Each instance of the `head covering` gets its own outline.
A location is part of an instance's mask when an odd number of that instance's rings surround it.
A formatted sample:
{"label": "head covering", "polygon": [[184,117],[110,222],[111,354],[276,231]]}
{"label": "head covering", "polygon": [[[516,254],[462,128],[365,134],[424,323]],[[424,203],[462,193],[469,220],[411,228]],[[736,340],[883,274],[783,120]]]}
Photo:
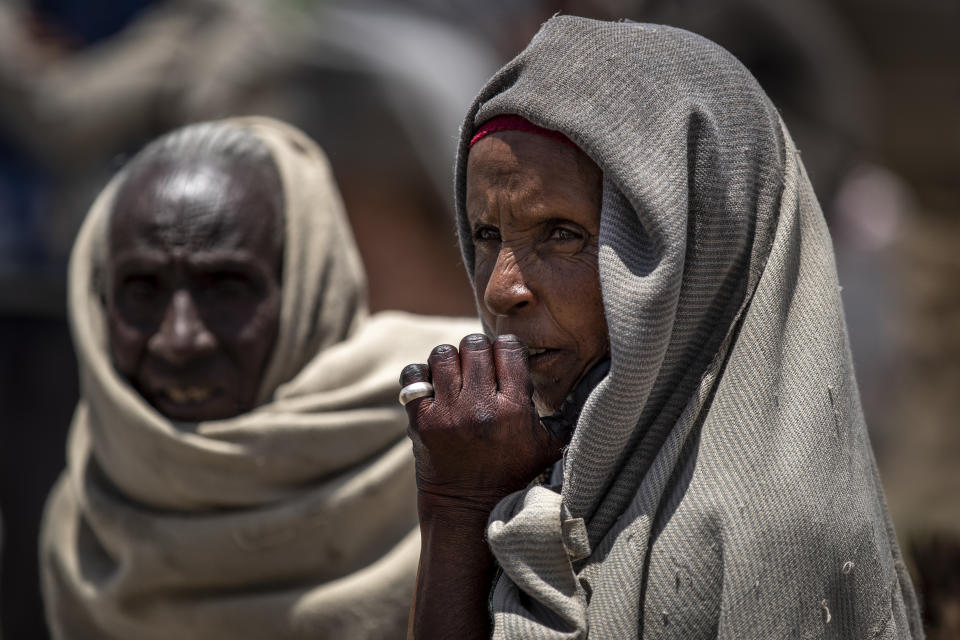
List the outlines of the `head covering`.
{"label": "head covering", "polygon": [[103,274],[109,216],[120,177],[112,182],[94,204],[76,242],[70,268],[69,316],[80,367],[82,398],[76,411],[68,445],[68,468],[48,500],[41,541],[44,597],[50,622],[56,638],[393,638],[405,631],[418,556],[413,459],[405,433],[407,419],[396,399],[398,370],[440,342],[452,341],[473,330],[474,323],[388,313],[367,317],[361,264],[325,157],[314,143],[294,128],[266,118],[243,118],[224,122],[247,130],[269,146],[284,188],[285,242],[279,336],[262,382],[263,406],[231,419],[193,424],[172,423],[144,401],[111,367],[105,326]]}
{"label": "head covering", "polygon": [[560,142],[580,151],[569,139],[561,133],[538,126],[519,116],[513,115],[503,115],[494,117],[481,125],[474,134],[469,143],[470,148],[480,140],[492,133],[511,130],[535,133]]}
{"label": "head covering", "polygon": [[456,175],[457,212],[461,246],[471,278],[474,250],[465,208],[467,154],[477,126],[499,115],[514,114],[567,136],[602,169],[604,178],[599,243],[599,276],[611,347],[611,371],[588,398],[560,467],[563,487],[534,487],[507,497],[493,510],[487,532],[490,546],[503,571],[491,598],[495,638],[780,637],[921,637],[917,604],[892,531],[858,399],[828,232],[797,152],[773,106],[744,67],[720,47],[690,32],[648,24],[601,22],[561,15],[546,22],[525,50],[490,79],[470,109],[462,129]]}

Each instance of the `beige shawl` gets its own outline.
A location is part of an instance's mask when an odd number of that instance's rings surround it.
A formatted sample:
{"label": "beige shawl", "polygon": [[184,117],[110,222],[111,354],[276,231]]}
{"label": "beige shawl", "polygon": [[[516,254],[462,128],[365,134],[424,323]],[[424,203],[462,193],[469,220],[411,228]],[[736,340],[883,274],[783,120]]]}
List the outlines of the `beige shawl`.
{"label": "beige shawl", "polygon": [[454,341],[477,328],[472,321],[419,318],[400,313],[365,314],[363,271],[325,157],[313,142],[289,126],[262,117],[230,121],[262,139],[272,150],[284,187],[286,228],[281,329],[261,387],[263,406],[237,418],[194,424],[172,423],[146,404],[115,372],[109,360],[102,302],[103,258],[114,181],[94,204],[76,242],[70,268],[69,314],[80,367],[83,397],[76,411],[68,446],[68,468],[49,498],[41,539],[43,586],[49,620],[56,638],[176,639],[255,638],[395,638],[404,634],[419,550],[411,447],[405,436],[406,418],[396,400],[398,371],[407,363],[422,360],[433,345]]}

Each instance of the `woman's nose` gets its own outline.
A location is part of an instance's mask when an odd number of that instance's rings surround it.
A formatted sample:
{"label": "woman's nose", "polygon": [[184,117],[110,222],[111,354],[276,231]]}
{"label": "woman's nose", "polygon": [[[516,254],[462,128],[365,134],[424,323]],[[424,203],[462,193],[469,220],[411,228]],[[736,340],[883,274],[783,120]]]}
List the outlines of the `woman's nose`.
{"label": "woman's nose", "polygon": [[166,309],[163,320],[157,331],[148,342],[147,347],[151,354],[175,366],[182,366],[195,359],[211,353],[216,348],[216,339],[205,325],[189,291],[181,289],[174,292]]}
{"label": "woman's nose", "polygon": [[500,252],[484,291],[483,302],[489,312],[499,316],[506,316],[534,302],[534,295],[520,267],[516,254],[507,248]]}

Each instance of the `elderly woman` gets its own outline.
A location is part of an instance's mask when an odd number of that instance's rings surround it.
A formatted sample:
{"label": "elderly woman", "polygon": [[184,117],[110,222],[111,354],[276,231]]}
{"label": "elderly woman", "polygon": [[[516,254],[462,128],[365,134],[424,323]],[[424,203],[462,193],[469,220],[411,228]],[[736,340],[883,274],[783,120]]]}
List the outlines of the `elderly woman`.
{"label": "elderly woman", "polygon": [[396,369],[438,341],[470,331],[470,322],[422,319],[394,312],[367,316],[363,270],[322,151],[299,131],[271,119],[251,118],[193,125],[158,139],[133,159],[96,200],[76,243],[70,269],[69,313],[80,366],[82,393],[68,445],[68,469],[49,498],[42,536],[43,587],[49,620],[56,638],[391,638],[404,633],[419,554],[412,455],[405,437],[406,417],[395,401]]}
{"label": "elderly woman", "polygon": [[410,629],[416,638],[482,638],[502,638],[728,638],[771,637],[901,638],[922,636],[916,601],[891,527],[857,395],[828,233],[798,154],[775,109],[746,70],[720,47],[686,31],[635,23],[607,23],[563,16],[549,20],[522,53],[493,77],[471,107],[462,130],[456,188],[461,247],[487,333],[433,349],[426,365],[409,365],[401,375],[417,466],[422,553]]}

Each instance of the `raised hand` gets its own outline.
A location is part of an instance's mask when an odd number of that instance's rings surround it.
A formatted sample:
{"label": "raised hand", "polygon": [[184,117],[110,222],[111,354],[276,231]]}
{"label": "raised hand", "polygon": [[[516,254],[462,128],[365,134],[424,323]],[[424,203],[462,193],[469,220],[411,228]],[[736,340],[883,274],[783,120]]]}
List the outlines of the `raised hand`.
{"label": "raised hand", "polygon": [[461,341],[459,351],[451,345],[440,345],[431,352],[426,365],[414,364],[406,367],[401,374],[401,386],[420,381],[433,382],[434,395],[412,400],[405,406],[410,420],[409,434],[413,442],[421,504],[425,500],[445,506],[456,506],[488,511],[504,496],[525,486],[560,457],[564,443],[552,435],[540,422],[532,401],[526,347],[513,335],[499,336],[492,344],[483,334],[471,334]]}

